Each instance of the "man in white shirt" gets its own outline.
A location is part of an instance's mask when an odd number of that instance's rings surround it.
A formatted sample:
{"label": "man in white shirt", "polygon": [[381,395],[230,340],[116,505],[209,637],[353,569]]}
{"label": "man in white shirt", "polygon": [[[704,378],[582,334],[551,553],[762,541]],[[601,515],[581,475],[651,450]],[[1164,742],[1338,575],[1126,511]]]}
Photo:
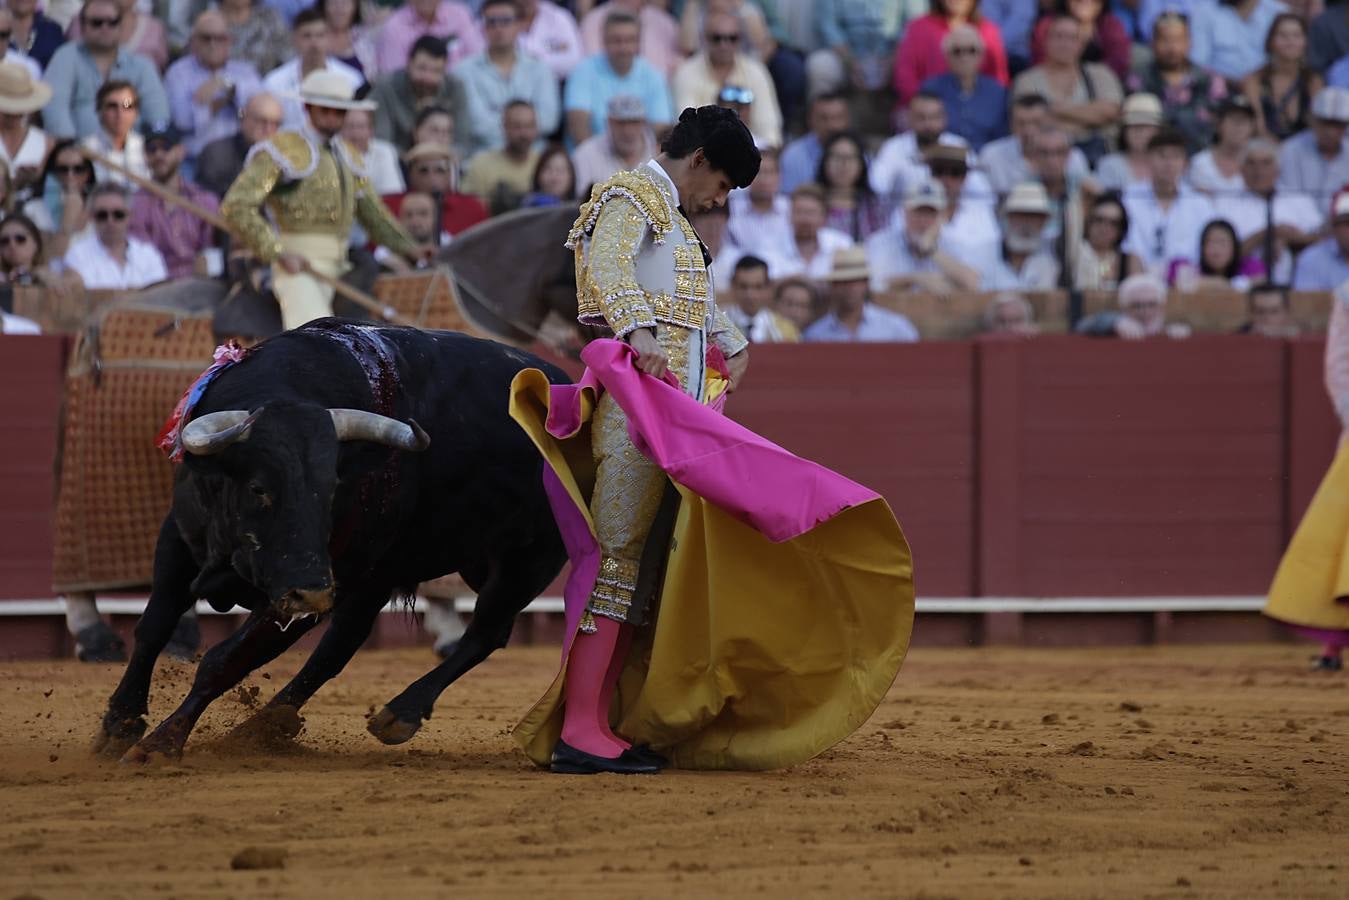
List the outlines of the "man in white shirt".
{"label": "man in white shirt", "polygon": [[869,180],[873,191],[881,197],[896,198],[904,196],[909,188],[932,178],[926,156],[937,144],[966,148],[966,164],[969,175],[962,189],[962,198],[991,207],[995,199],[987,178],[980,172],[972,171],[977,160],[964,138],[946,131],[947,117],[944,101],[934,93],[919,91],[909,103],[909,130],[886,140],[881,146],[869,168]]}
{"label": "man in white shirt", "polygon": [[962,263],[978,271],[988,271],[997,260],[1000,231],[992,208],[986,203],[971,199],[967,190],[968,176],[968,148],[964,145],[939,141],[926,152],[925,156],[932,179],[944,188],[947,205],[941,216],[941,245]]}
{"label": "man in white shirt", "polygon": [[877,293],[889,290],[913,290],[941,293],[956,291],[978,291],[981,278],[976,270],[958,261],[944,243],[941,218],[947,207],[946,192],[939,182],[928,180],[911,186],[905,197],[903,216],[885,229],[872,235],[866,242],[866,254],[871,266],[871,289]]}
{"label": "man in white shirt", "polygon": [[650,126],[644,104],[636,96],[620,94],[609,99],[606,106],[607,128],[605,132],[592,135],[577,146],[572,156],[579,196],[588,197],[590,186],[604,182],[618,172],[634,169],[657,154],[658,149],[654,134]]}
{"label": "man in white shirt", "polygon": [[1328,209],[1335,194],[1349,182],[1349,146],[1345,142],[1346,128],[1349,124],[1349,88],[1325,87],[1313,99],[1311,107],[1311,127],[1285,140],[1281,148],[1279,190],[1286,193],[1302,193],[1311,199],[1318,209]]}
{"label": "man in white shirt", "polygon": [[[979,156],[979,167],[987,179],[994,194],[1000,197],[1006,196],[1017,185],[1035,177],[1030,161],[1032,139],[1050,123],[1049,102],[1040,94],[1027,94],[1016,98],[1011,105],[1010,122],[1011,135],[991,142],[984,147]],[[1084,154],[1075,147],[1070,150],[1067,162],[1068,177],[1077,179],[1090,174],[1090,168]]]}
{"label": "man in white shirt", "polygon": [[94,233],[73,242],[65,256],[65,265],[78,274],[88,290],[135,290],[167,279],[166,265],[159,251],[152,245],[129,237],[129,202],[127,190],[124,186],[109,182],[98,182],[88,200]]}
{"label": "man in white shirt", "polygon": [[761,163],[758,175],[748,189],[733,191],[728,199],[729,219],[726,238],[744,253],[767,260],[781,254],[784,248],[791,246],[793,239],[791,220],[791,201],[778,193],[780,185],[779,153],[774,149],[761,150]]}
{"label": "man in white shirt", "polygon": [[1148,186],[1137,185],[1124,193],[1123,201],[1131,224],[1122,249],[1138,256],[1153,274],[1164,279],[1170,262],[1174,259],[1197,261],[1199,254],[1199,241],[1203,229],[1215,216],[1211,201],[1182,182],[1187,160],[1185,133],[1173,128],[1163,128],[1148,143],[1148,156],[1153,178]]}
{"label": "man in white shirt", "polygon": [[1244,258],[1253,255],[1264,261],[1269,281],[1279,284],[1290,284],[1293,273],[1293,253],[1299,252],[1315,240],[1324,223],[1323,213],[1309,196],[1276,190],[1279,174],[1278,146],[1272,140],[1257,138],[1247,144],[1242,154],[1241,173],[1245,187],[1240,193],[1220,195],[1214,200],[1215,214],[1233,225],[1242,244],[1240,255]]}
{"label": "man in white shirt", "polygon": [[[93,151],[103,158],[145,179],[151,177],[145,158],[143,137],[132,130],[139,113],[138,97],[132,85],[124,81],[109,80],[101,86],[95,99],[100,129],[81,141],[82,146]],[[131,183],[125,175],[107,167],[95,160],[94,165],[97,182]]]}
{"label": "man in white shirt", "polygon": [[990,291],[1049,291],[1059,286],[1060,264],[1049,250],[1044,236],[1051,214],[1048,192],[1040,182],[1026,181],[1016,186],[1008,195],[1003,208],[1004,222],[1000,242],[1001,252],[992,266],[983,270],[982,290]]}
{"label": "man in white shirt", "polygon": [[305,77],[314,71],[325,70],[336,73],[350,84],[353,94],[364,82],[364,78],[359,71],[328,54],[328,27],[322,13],[314,6],[300,12],[295,19],[291,35],[297,56],[267,74],[263,81],[263,88],[281,100],[283,105],[283,130],[299,130],[308,122],[299,97],[300,86]]}
{"label": "man in white shirt", "polygon": [[854,245],[852,238],[846,233],[826,226],[827,216],[827,199],[823,189],[816,183],[806,183],[793,190],[790,201],[791,242],[772,255],[764,257],[769,263],[773,280],[795,275],[803,275],[814,280],[824,279],[832,269],[833,258],[836,252]]}

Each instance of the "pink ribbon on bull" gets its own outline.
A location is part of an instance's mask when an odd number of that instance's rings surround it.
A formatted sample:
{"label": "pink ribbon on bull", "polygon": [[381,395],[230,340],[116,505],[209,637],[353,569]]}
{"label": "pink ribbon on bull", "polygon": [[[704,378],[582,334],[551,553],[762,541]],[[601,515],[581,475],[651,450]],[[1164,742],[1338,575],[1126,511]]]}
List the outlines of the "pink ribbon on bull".
{"label": "pink ribbon on bull", "polygon": [[240,361],[247,355],[248,350],[231,339],[216,348],[213,354],[213,363],[199,375],[181,397],[159,434],[155,442],[156,447],[166,453],[171,461],[180,462],[183,458],[184,452],[181,441],[181,432],[185,422],[211,382],[226,368]]}

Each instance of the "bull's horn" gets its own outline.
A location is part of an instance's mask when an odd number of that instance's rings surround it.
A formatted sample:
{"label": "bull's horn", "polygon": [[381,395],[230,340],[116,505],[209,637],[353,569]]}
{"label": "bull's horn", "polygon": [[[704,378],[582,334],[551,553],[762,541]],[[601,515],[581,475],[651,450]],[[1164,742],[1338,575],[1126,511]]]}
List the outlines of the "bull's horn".
{"label": "bull's horn", "polygon": [[408,451],[421,451],[426,449],[430,442],[429,437],[414,420],[405,423],[392,418],[362,410],[348,409],[329,409],[336,432],[339,441],[365,440]]}
{"label": "bull's horn", "polygon": [[200,456],[216,454],[237,441],[246,439],[261,410],[250,413],[246,410],[227,410],[207,414],[193,420],[184,427],[181,437],[184,449],[191,454]]}

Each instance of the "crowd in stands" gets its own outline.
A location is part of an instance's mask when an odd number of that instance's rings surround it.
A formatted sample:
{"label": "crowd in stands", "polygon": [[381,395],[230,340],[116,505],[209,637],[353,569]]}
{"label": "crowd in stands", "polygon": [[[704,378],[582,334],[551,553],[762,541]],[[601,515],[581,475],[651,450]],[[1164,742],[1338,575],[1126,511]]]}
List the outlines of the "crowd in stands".
{"label": "crowd in stands", "polygon": [[[318,68],[337,73],[379,106],[348,115],[342,137],[363,154],[372,184],[417,240],[445,245],[479,221],[520,208],[575,204],[597,183],[652,156],[681,108],[715,103],[737,110],[764,152],[758,181],[694,223],[713,257],[719,297],[753,340],[917,340],[913,324],[875,299],[902,295],[988,292],[987,330],[1033,334],[1035,291],[1116,291],[1118,308],[1076,323],[1087,334],[1183,336],[1188,329],[1165,318],[1166,298],[1191,291],[1228,290],[1248,294],[1251,331],[1287,334],[1289,291],[1331,291],[1349,276],[1349,2],[1319,0],[317,0],[5,0],[0,13],[0,273],[11,284],[129,289],[170,277],[221,274],[229,248],[224,235],[126,176],[128,171],[213,212],[256,144],[304,122],[299,82]],[[396,273],[416,266],[356,233],[352,245]]]}

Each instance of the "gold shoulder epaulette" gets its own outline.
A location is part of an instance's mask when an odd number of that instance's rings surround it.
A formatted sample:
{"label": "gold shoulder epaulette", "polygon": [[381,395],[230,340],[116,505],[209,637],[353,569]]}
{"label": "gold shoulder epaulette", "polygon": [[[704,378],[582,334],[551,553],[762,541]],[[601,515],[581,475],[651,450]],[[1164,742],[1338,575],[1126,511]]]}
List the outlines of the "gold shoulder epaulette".
{"label": "gold shoulder epaulette", "polygon": [[568,235],[566,247],[574,250],[584,237],[592,233],[603,207],[613,198],[622,198],[632,203],[646,220],[652,232],[654,243],[661,244],[673,225],[669,202],[654,180],[638,170],[619,173],[592,188],[590,199],[581,205],[579,216]]}
{"label": "gold shoulder epaulette", "polygon": [[281,131],[268,140],[255,144],[250,150],[246,158],[246,165],[257,153],[267,153],[278,165],[288,180],[298,180],[306,177],[315,171],[319,158],[317,150],[309,139],[302,133],[295,131]]}

